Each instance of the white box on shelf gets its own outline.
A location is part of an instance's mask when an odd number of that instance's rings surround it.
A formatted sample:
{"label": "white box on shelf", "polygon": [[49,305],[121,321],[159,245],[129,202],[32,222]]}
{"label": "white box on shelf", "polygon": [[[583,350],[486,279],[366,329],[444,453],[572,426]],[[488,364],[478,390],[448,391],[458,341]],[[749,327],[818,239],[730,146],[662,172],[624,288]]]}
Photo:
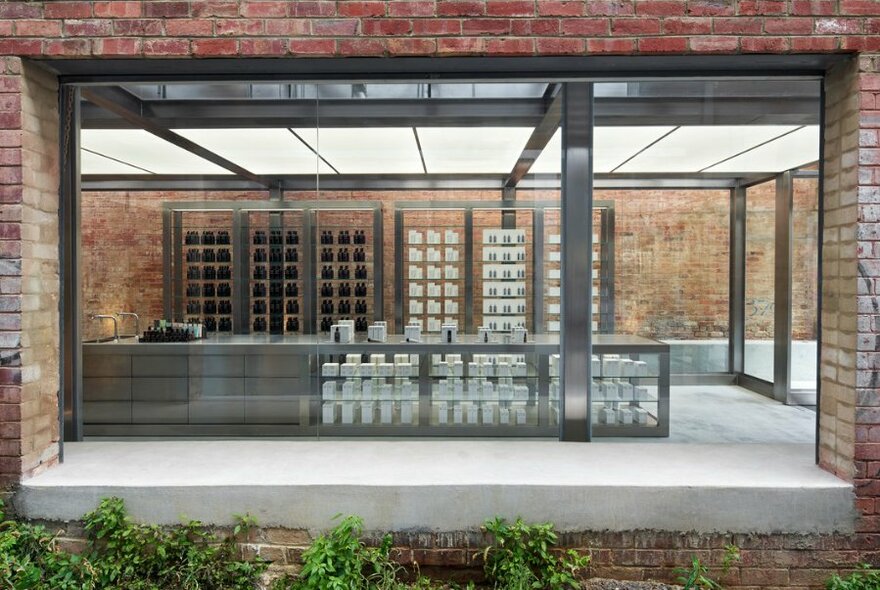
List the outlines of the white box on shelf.
{"label": "white box on shelf", "polygon": [[452,384],[453,394],[456,399],[461,399],[464,394],[464,383],[462,379],[453,379]]}
{"label": "white box on shelf", "polygon": [[443,290],[446,297],[457,297],[459,293],[458,285],[454,283],[445,282]]}
{"label": "white box on shelf", "polygon": [[635,376],[635,367],[634,363],[631,359],[625,358],[620,359],[620,375],[626,377],[630,377]]}
{"label": "white box on shelf", "polygon": [[548,287],[548,296],[551,297],[561,297],[561,287],[555,286],[550,286],[552,287]]}
{"label": "white box on shelf", "polygon": [[359,364],[351,363],[343,363],[340,367],[340,375],[344,377],[354,377],[358,376],[358,370]]}
{"label": "white box on shelf", "polygon": [[490,229],[483,229],[483,244],[494,244],[499,242],[498,237],[498,230]]}
{"label": "white box on shelf", "polygon": [[628,425],[633,423],[633,414],[631,410],[627,407],[623,407],[618,410],[618,422],[622,424]]}
{"label": "white box on shelf", "polygon": [[471,361],[472,362],[468,362],[467,371],[469,377],[481,377],[481,366],[479,363]]}
{"label": "white box on shelf", "polygon": [[408,342],[421,342],[421,327],[418,325],[408,325],[404,327],[405,335],[405,340]]}
{"label": "white box on shelf", "polygon": [[354,424],[354,415],[355,403],[352,401],[346,401],[341,404],[341,423],[346,424]]}
{"label": "white box on shelf", "polygon": [[463,423],[463,407],[459,404],[455,404],[452,408],[453,424],[459,425]]}
{"label": "white box on shelf", "polygon": [[559,269],[548,269],[548,278],[552,280],[557,280],[561,279],[561,270]]}
{"label": "white box on shelf", "polygon": [[374,420],[374,411],[375,405],[373,401],[362,401],[360,405],[360,422],[363,424],[373,424]]}
{"label": "white box on shelf", "polygon": [[428,300],[427,303],[426,310],[428,314],[437,314],[441,313],[441,307],[440,302],[433,300]]}
{"label": "white box on shelf", "polygon": [[436,318],[427,318],[427,331],[434,333],[440,332],[442,324],[441,320]]}
{"label": "white box on shelf", "polygon": [[528,401],[529,395],[529,389],[527,385],[513,385],[514,395],[514,401]]}
{"label": "white box on shelf", "polygon": [[459,235],[457,231],[451,230],[445,230],[445,243],[450,244],[459,244]]}
{"label": "white box on shelf", "polygon": [[510,425],[510,408],[499,408],[498,417],[498,421],[500,425]]}
{"label": "white box on shelf", "polygon": [[432,230],[427,230],[426,235],[426,243],[431,244],[440,244],[440,233]]}
{"label": "white box on shelf", "polygon": [[457,326],[450,324],[443,324],[440,329],[441,333],[441,342],[446,344],[457,343]]}
{"label": "white box on shelf", "polygon": [[527,422],[527,416],[525,408],[520,407],[515,409],[516,425],[525,425]]}
{"label": "white box on shelf", "polygon": [[512,334],[512,342],[518,344],[525,344],[528,339],[528,332],[526,328],[521,325],[517,325],[513,327]]}
{"label": "white box on shelf", "polygon": [[548,321],[547,324],[548,328],[548,332],[559,332],[560,330],[560,322],[558,321]]}
{"label": "white box on shelf", "polygon": [[439,380],[437,386],[437,395],[442,399],[449,399],[449,385],[447,380]]}
{"label": "white box on shelf", "polygon": [[368,340],[372,342],[386,342],[387,338],[387,325],[384,321],[368,326]]}
{"label": "white box on shelf", "polygon": [[502,401],[513,401],[514,395],[514,391],[513,386],[506,384],[499,384],[498,387],[499,399]]}
{"label": "white box on shelf", "polygon": [[410,280],[421,280],[423,277],[423,271],[421,267],[417,266],[410,265],[408,274]]}
{"label": "white box on shelf", "polygon": [[634,372],[635,376],[648,376],[648,364],[644,361],[637,360],[633,361],[634,365]]}
{"label": "white box on shelf", "polygon": [[478,342],[483,343],[489,343],[492,338],[492,330],[486,327],[482,326],[478,328]]}
{"label": "white box on shelf", "polygon": [[426,249],[426,262],[441,262],[441,254],[439,249],[431,248]]}
{"label": "white box on shelf", "polygon": [[413,420],[413,415],[414,403],[411,401],[402,401],[400,404],[400,420],[402,424],[412,424]]}
{"label": "white box on shelf", "polygon": [[611,408],[605,407],[600,410],[599,415],[599,420],[600,424],[611,425],[616,424],[617,418],[617,412]]}
{"label": "white box on shelf", "polygon": [[335,377],[339,375],[339,365],[336,363],[328,363],[322,363],[322,376],[327,377]]}
{"label": "white box on shelf", "polygon": [[415,300],[409,300],[409,313],[412,315],[421,315],[423,312],[423,302]]}
{"label": "white box on shelf", "polygon": [[459,252],[457,248],[446,247],[444,252],[445,260],[451,262],[455,262],[459,261]]}
{"label": "white box on shelf", "polygon": [[423,233],[415,230],[409,230],[408,235],[408,240],[410,244],[423,244]]}
{"label": "white box on shelf", "polygon": [[441,279],[442,275],[440,267],[429,265],[426,270],[426,278],[430,280],[432,279],[434,280]]}
{"label": "white box on shelf", "polygon": [[496,414],[495,410],[496,406],[493,404],[481,404],[480,409],[480,420],[481,424],[486,425],[496,425]]}
{"label": "white box on shelf", "polygon": [[602,374],[609,376],[619,376],[621,367],[620,358],[616,355],[606,355],[602,357]]}
{"label": "white box on shelf", "polygon": [[467,424],[471,425],[475,425],[479,424],[479,407],[475,404],[468,404],[466,414]]}
{"label": "white box on shelf", "polygon": [[422,262],[422,253],[420,249],[416,248],[410,248],[409,251],[409,257],[408,255],[409,262]]}
{"label": "white box on shelf", "polygon": [[616,382],[609,380],[602,380],[601,384],[603,391],[603,396],[606,401],[619,401],[619,389]]}
{"label": "white box on shelf", "polygon": [[322,384],[322,397],[324,401],[335,401],[336,397],[336,381],[328,381]]}
{"label": "white box on shelf", "polygon": [[512,367],[513,377],[527,377],[527,364],[524,362],[515,362]]}
{"label": "white box on shelf", "polygon": [[354,399],[354,381],[347,380],[342,383],[342,399],[346,401]]}
{"label": "white box on shelf", "polygon": [[408,377],[412,376],[413,368],[411,364],[408,361],[404,363],[397,363],[395,366],[395,373],[397,377]]}
{"label": "white box on shelf", "polygon": [[385,355],[383,354],[371,354],[370,357],[370,363],[373,364],[377,364],[385,362]]}
{"label": "white box on shelf", "polygon": [[353,327],[345,323],[331,325],[330,334],[330,338],[333,343],[343,343],[347,344],[353,342],[354,331]]}
{"label": "white box on shelf", "polygon": [[444,313],[451,314],[458,314],[458,302],[446,300],[444,303]]}
{"label": "white box on shelf", "polygon": [[427,283],[427,297],[441,297],[441,288],[440,284],[434,283]]}
{"label": "white box on shelf", "polygon": [[643,408],[638,407],[633,409],[633,420],[635,424],[642,425],[647,425],[649,420],[649,415],[648,411]]}
{"label": "white box on shelf", "polygon": [[599,357],[594,355],[591,360],[591,371],[593,376],[595,377],[600,375],[602,366]]}
{"label": "white box on shelf", "polygon": [[452,265],[446,265],[444,269],[444,277],[447,279],[451,279],[455,280],[459,278],[458,268]]}
{"label": "white box on shelf", "polygon": [[405,353],[398,353],[393,355],[393,362],[396,364],[402,363],[406,363],[410,362],[410,355]]}
{"label": "white box on shelf", "polygon": [[626,401],[633,401],[634,397],[634,389],[633,385],[626,381],[617,380],[617,388],[618,394],[621,400]]}
{"label": "white box on shelf", "polygon": [[345,355],[345,362],[353,364],[360,364],[362,358],[360,354],[354,353],[350,353]]}
{"label": "white box on shelf", "polygon": [[395,365],[392,363],[381,363],[376,365],[377,371],[377,376],[382,377],[394,377],[394,369]]}
{"label": "white box on shelf", "polygon": [[633,391],[633,397],[634,401],[645,402],[656,401],[655,399],[651,394],[648,388],[644,386],[634,386]]}
{"label": "white box on shelf", "polygon": [[370,379],[366,379],[361,384],[361,395],[362,399],[371,399],[373,396],[374,386],[374,382]]}
{"label": "white box on shelf", "polygon": [[495,387],[492,382],[487,380],[482,383],[481,388],[481,395],[486,398],[494,397],[495,393]]}
{"label": "white box on shelf", "polygon": [[332,424],[336,422],[337,410],[337,404],[334,402],[325,402],[322,406],[322,422],[326,424]]}
{"label": "white box on shelf", "polygon": [[556,377],[560,376],[560,354],[551,354],[549,358],[549,375],[552,377]]}
{"label": "white box on shelf", "polygon": [[438,424],[443,425],[447,424],[449,420],[449,410],[448,405],[446,401],[440,401],[435,404],[437,408],[438,418]]}
{"label": "white box on shelf", "polygon": [[423,297],[424,289],[423,285],[416,283],[409,283],[409,297]]}
{"label": "white box on shelf", "polygon": [[547,305],[547,310],[549,314],[559,315],[561,311],[561,305],[557,303],[551,303]]}
{"label": "white box on shelf", "polygon": [[379,402],[380,414],[380,422],[385,425],[392,424],[393,420],[393,401],[384,399]]}
{"label": "white box on shelf", "polygon": [[455,360],[449,363],[452,371],[452,375],[456,377],[463,377],[464,367],[463,361],[459,360]]}
{"label": "white box on shelf", "polygon": [[560,262],[561,260],[561,252],[557,251],[550,251],[548,254],[548,260],[551,262]]}
{"label": "white box on shelf", "polygon": [[548,243],[551,244],[561,244],[561,234],[549,234],[548,237]]}

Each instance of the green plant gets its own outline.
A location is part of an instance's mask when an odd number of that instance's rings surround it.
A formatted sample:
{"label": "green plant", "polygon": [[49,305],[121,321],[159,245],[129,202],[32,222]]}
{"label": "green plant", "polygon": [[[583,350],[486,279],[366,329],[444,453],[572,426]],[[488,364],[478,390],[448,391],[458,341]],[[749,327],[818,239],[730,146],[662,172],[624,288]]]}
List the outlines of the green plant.
{"label": "green plant", "polygon": [[559,590],[578,586],[578,572],[589,565],[591,557],[569,550],[558,556],[553,551],[558,540],[553,523],[528,525],[520,518],[510,524],[500,517],[484,522],[484,528],[493,538],[493,542],[483,551],[484,570],[488,580],[496,589],[511,590],[542,589]]}
{"label": "green plant", "polygon": [[876,590],[880,589],[880,571],[867,564],[859,564],[858,570],[845,577],[836,574],[829,579],[826,583],[827,590]]}
{"label": "green plant", "polygon": [[[684,590],[700,589],[705,590],[719,590],[722,588],[721,584],[709,576],[709,569],[702,563],[700,559],[695,556],[692,559],[690,568],[677,568],[675,573],[679,574],[678,579]],[[725,548],[725,555],[722,561],[721,573],[726,574],[734,564],[741,559],[739,549],[736,545],[727,545]]]}
{"label": "green plant", "polygon": [[[275,590],[401,590],[410,587],[400,579],[404,568],[391,559],[392,540],[390,535],[384,535],[378,547],[368,547],[361,539],[363,532],[363,521],[357,516],[346,516],[327,534],[318,537],[302,556],[303,566],[298,576],[280,578],[274,585]],[[426,589],[430,584],[426,579],[418,577],[415,585]]]}

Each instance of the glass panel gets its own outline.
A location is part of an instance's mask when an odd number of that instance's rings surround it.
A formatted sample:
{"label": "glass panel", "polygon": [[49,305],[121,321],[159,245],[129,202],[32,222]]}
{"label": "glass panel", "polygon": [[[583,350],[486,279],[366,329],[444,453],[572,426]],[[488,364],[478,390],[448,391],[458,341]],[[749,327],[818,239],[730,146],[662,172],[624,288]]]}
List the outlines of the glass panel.
{"label": "glass panel", "polygon": [[818,177],[810,178],[802,178],[794,177],[793,182],[793,201],[792,224],[793,231],[792,266],[792,336],[791,389],[796,390],[816,391],[817,361],[817,354],[818,250],[819,245],[818,216],[819,184]]}
{"label": "glass panel", "polygon": [[746,188],[745,252],[745,324],[744,373],[770,382],[774,381],[774,345],[775,245],[776,180],[772,180]]}

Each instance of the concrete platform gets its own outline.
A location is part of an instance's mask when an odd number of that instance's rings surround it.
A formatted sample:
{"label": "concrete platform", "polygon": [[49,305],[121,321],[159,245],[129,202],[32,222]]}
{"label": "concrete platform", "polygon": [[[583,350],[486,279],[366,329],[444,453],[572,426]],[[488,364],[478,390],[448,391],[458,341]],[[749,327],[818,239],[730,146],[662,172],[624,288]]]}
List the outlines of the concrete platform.
{"label": "concrete platform", "polygon": [[739,444],[561,443],[553,441],[366,441],[236,441],[90,442],[66,444],[64,464],[26,482],[15,500],[17,509],[27,517],[71,521],[94,507],[102,496],[123,496],[135,518],[169,524],[186,517],[219,524],[231,522],[231,514],[249,512],[263,525],[313,529],[326,529],[337,512],[359,514],[369,529],[442,531],[467,530],[496,515],[554,522],[562,530],[623,530],[646,529],[710,532],[852,532],[855,518],[852,487],[814,466],[812,444]]}

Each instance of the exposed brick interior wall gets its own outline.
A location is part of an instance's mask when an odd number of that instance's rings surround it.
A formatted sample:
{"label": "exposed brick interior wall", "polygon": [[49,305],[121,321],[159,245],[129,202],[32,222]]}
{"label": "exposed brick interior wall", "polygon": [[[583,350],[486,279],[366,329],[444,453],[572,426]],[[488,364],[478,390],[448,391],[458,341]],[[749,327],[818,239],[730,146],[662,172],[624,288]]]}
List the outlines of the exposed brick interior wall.
{"label": "exposed brick interior wall", "polygon": [[782,53],[880,50],[880,7],[872,0],[492,0],[293,1],[205,0],[176,1],[82,1],[0,2],[0,55],[85,57],[90,56],[198,57],[253,56],[514,55],[714,53]]}
{"label": "exposed brick interior wall", "polygon": [[0,483],[12,482],[38,473],[58,460],[59,423],[58,418],[59,357],[58,181],[59,177],[57,84],[54,77],[35,65],[25,64],[14,57],[0,61],[0,222],[0,379]]}

